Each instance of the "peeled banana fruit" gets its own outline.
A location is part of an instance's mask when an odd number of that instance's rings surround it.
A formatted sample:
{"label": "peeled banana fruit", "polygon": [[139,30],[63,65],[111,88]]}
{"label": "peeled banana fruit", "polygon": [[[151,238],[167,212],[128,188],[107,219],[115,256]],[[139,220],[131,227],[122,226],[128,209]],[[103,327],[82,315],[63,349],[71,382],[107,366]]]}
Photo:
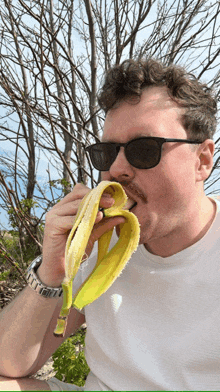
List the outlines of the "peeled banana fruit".
{"label": "peeled banana fruit", "polygon": [[[140,236],[140,229],[137,217],[131,212],[125,209],[125,205],[127,201],[127,197],[122,187],[119,183],[107,181],[102,181],[96,188],[87,193],[80,204],[73,227],[67,240],[65,252],[65,277],[62,284],[63,292],[63,303],[54,333],[55,336],[64,336],[66,327],[67,319],[71,306],[80,309],[91,303],[102,295],[113,283],[120,274],[123,269],[138,245]],[[109,194],[114,198],[115,202],[113,206],[104,210],[105,217],[122,216],[126,218],[126,222],[120,225],[120,234],[117,242],[112,249],[108,252],[109,245],[112,235],[113,229],[103,234],[98,240],[98,255],[96,264],[92,272],[89,276],[83,283],[72,299],[72,282],[81,264],[94,223],[98,212],[100,200],[104,192]]]}

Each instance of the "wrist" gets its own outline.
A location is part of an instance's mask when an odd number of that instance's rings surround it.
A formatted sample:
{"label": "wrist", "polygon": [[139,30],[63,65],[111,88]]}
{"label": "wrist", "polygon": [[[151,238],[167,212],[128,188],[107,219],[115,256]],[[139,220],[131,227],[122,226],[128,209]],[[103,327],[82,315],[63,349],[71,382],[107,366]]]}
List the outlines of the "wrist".
{"label": "wrist", "polygon": [[62,282],[64,278],[64,275],[60,274],[55,274],[52,272],[47,270],[47,269],[42,263],[38,268],[36,272],[36,274],[42,283],[46,286],[48,286],[56,288],[61,287]]}
{"label": "wrist", "polygon": [[28,285],[41,296],[48,298],[60,297],[62,294],[62,289],[61,284],[56,284],[53,280],[53,286],[48,280],[48,284],[45,279],[40,278],[38,274],[37,275],[37,271],[40,267],[42,263],[42,256],[38,256],[37,258],[32,261],[28,268],[26,277]]}

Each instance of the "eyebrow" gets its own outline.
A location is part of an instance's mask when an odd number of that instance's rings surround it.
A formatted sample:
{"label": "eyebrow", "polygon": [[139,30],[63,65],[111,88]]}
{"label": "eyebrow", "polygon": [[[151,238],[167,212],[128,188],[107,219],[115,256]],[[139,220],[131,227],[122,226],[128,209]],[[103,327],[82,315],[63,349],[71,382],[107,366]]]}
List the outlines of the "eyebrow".
{"label": "eyebrow", "polygon": [[[134,136],[134,134],[129,140],[128,139],[126,143],[130,141],[138,138],[147,137],[155,137],[155,135],[152,135],[151,133],[147,135],[146,134],[138,133],[138,134]],[[100,141],[103,143],[118,143],[117,141],[113,140],[108,140],[108,139],[103,141],[103,139]],[[158,137],[159,137],[161,136],[156,136]]]}

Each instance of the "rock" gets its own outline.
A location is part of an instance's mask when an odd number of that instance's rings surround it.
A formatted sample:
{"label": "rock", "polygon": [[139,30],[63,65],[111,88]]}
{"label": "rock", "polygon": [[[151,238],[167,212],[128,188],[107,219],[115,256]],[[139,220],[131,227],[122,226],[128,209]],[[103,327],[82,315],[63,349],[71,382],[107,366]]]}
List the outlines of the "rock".
{"label": "rock", "polygon": [[53,361],[52,357],[50,357],[38,372],[31,377],[36,379],[43,380],[47,380],[55,376],[56,374],[53,367]]}

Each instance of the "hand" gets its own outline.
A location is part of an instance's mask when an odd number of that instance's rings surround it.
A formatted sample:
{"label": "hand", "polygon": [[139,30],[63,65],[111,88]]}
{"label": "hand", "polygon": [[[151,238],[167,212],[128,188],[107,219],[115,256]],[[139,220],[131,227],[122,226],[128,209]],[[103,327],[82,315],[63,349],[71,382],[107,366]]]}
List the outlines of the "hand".
{"label": "hand", "polygon": [[[38,270],[38,275],[44,284],[54,287],[60,286],[65,274],[65,261],[64,259],[66,242],[70,231],[71,230],[80,204],[83,198],[90,190],[87,186],[78,183],[74,188],[72,192],[67,195],[63,200],[58,203],[47,213],[46,218],[43,246],[43,261]],[[100,210],[97,215],[93,229],[85,251],[88,256],[90,255],[95,242],[103,233],[108,231],[113,227],[125,221],[124,217],[103,218],[103,214]],[[100,201],[100,208],[110,208],[114,203],[114,199],[108,194],[103,194],[103,195]]]}

